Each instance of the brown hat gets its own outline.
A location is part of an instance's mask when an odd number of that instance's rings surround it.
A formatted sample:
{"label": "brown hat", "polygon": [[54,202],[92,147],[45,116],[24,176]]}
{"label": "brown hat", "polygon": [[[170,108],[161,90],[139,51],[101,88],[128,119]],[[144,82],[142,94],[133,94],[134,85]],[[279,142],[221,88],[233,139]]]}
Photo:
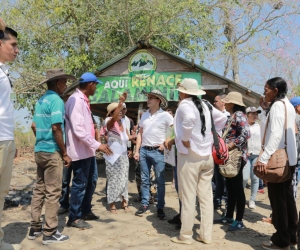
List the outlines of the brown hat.
{"label": "brown hat", "polygon": [[40,85],[48,82],[51,81],[59,79],[65,79],[76,80],[76,78],[74,76],[64,73],[63,69],[50,69],[46,71],[46,79],[39,83],[38,85]]}
{"label": "brown hat", "polygon": [[243,98],[241,93],[237,92],[229,92],[227,96],[223,99],[222,98],[222,102],[227,103],[231,103],[236,104],[242,106],[246,106],[243,102]]}

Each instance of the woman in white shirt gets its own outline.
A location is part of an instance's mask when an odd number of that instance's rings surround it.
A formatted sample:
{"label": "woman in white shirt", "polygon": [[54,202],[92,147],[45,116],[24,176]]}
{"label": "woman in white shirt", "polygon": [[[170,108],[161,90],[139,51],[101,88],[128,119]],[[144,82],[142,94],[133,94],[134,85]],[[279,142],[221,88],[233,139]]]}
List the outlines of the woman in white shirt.
{"label": "woman in white shirt", "polygon": [[[201,223],[199,235],[196,239],[205,243],[210,243],[212,236],[213,214],[213,200],[211,180],[213,175],[214,165],[212,154],[212,150],[213,138],[211,130],[211,121],[210,112],[206,104],[196,96],[205,94],[205,92],[198,88],[198,82],[194,79],[185,78],[182,82],[178,84],[178,89],[181,101],[176,112],[174,123],[175,141],[178,152],[177,174],[178,178],[179,196],[182,203],[181,216],[181,220],[182,224],[179,236],[171,238],[172,242],[183,244],[192,244],[193,229],[195,214],[195,199],[198,194],[200,206],[201,216]],[[217,132],[220,134],[227,120],[226,115],[212,107],[212,114]]]}
{"label": "woman in white shirt", "polygon": [[[265,249],[290,249],[290,245],[294,245],[297,244],[297,228],[298,218],[296,204],[293,195],[292,178],[297,162],[297,154],[295,134],[295,118],[296,116],[294,108],[286,97],[286,94],[288,90],[286,82],[280,77],[276,77],[267,81],[264,88],[265,102],[271,102],[270,106],[266,113],[269,119],[269,123],[266,132],[266,136],[264,148],[264,153],[258,158],[257,165],[257,169],[262,177],[265,175],[267,170],[266,167],[271,155],[278,149],[285,148],[285,119],[287,119],[287,133],[286,148],[291,172],[291,176],[287,181],[279,183],[268,183],[268,194],[272,210],[272,223],[277,231],[271,236],[270,241],[263,242],[261,246]],[[262,129],[265,130],[265,122]]]}
{"label": "woman in white shirt", "polygon": [[259,178],[254,174],[253,169],[254,165],[256,162],[261,149],[261,139],[260,126],[257,121],[258,116],[261,112],[261,110],[257,109],[254,107],[248,107],[246,110],[247,118],[250,130],[251,137],[249,138],[247,142],[248,148],[248,159],[246,164],[244,168],[243,169],[243,183],[244,189],[246,186],[249,178],[251,178],[251,196],[248,204],[250,209],[254,209],[255,205],[256,197],[259,185]]}

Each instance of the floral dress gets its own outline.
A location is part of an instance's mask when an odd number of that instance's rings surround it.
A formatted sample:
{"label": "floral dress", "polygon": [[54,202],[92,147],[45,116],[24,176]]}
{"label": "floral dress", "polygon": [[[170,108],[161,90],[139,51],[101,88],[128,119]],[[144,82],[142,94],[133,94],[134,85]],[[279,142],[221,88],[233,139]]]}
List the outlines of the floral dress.
{"label": "floral dress", "polygon": [[129,162],[127,154],[127,143],[129,139],[125,129],[122,133],[117,122],[115,122],[114,126],[107,132],[108,138],[108,143],[110,146],[113,142],[117,142],[124,146],[126,149],[123,154],[119,157],[113,165],[107,161],[106,162],[107,190],[107,200],[109,204],[123,200],[122,196],[128,203],[128,182],[129,166]]}

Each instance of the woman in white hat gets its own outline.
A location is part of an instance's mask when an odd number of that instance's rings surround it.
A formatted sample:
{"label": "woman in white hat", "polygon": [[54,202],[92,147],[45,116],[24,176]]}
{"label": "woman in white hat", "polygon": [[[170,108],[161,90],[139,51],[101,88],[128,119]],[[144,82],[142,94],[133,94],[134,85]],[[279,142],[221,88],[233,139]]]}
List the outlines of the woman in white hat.
{"label": "woman in white hat", "polygon": [[[242,151],[242,160],[240,169],[238,175],[232,178],[226,178],[226,185],[228,193],[228,204],[227,208],[226,215],[219,219],[214,221],[215,223],[224,224],[230,224],[228,231],[235,231],[244,228],[244,225],[242,221],[244,213],[246,201],[245,196],[243,184],[243,168],[247,161],[247,141],[250,137],[250,130],[245,113],[245,105],[243,102],[243,98],[241,94],[237,92],[231,92],[222,100],[225,104],[226,110],[231,114],[231,118],[227,122],[224,131],[231,124],[227,135],[225,139],[225,142],[229,150],[231,150],[237,147]],[[236,218],[234,221],[233,216],[235,208],[236,206]]]}
{"label": "woman in white hat", "polygon": [[[179,236],[171,238],[172,242],[183,244],[192,244],[193,229],[195,214],[195,199],[198,194],[201,213],[201,223],[199,235],[196,239],[205,243],[210,243],[212,238],[213,212],[213,200],[211,180],[213,176],[214,164],[212,153],[213,138],[211,130],[211,119],[209,109],[205,103],[200,100],[197,96],[206,94],[204,91],[198,88],[198,82],[194,79],[185,79],[180,83],[178,83],[178,89],[181,101],[176,112],[174,124],[175,140],[178,152],[177,174],[178,178],[179,196],[182,203],[181,216],[181,220],[182,224]],[[213,107],[212,113],[215,124],[216,130],[220,134],[227,120],[226,115]]]}
{"label": "woman in white hat", "polygon": [[113,143],[120,143],[124,150],[123,152],[114,163],[109,162],[107,159],[105,160],[106,164],[107,188],[107,201],[110,205],[110,212],[114,214],[118,213],[117,212],[115,202],[122,201],[121,207],[125,212],[130,210],[128,207],[128,184],[129,162],[127,154],[127,143],[129,139],[131,139],[128,129],[124,128],[121,121],[122,117],[122,113],[123,105],[127,97],[127,93],[123,93],[119,99],[119,103],[112,103],[107,106],[108,117],[106,121],[108,144],[111,148],[112,152],[114,150]]}

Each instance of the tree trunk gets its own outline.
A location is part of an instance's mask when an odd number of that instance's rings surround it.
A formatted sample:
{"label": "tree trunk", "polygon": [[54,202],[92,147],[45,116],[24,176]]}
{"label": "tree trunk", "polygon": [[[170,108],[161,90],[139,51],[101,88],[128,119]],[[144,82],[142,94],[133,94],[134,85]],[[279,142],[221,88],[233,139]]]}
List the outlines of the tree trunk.
{"label": "tree trunk", "polygon": [[238,54],[238,50],[236,42],[234,42],[231,47],[232,53],[231,52],[232,60],[232,68],[233,78],[236,83],[240,84],[239,71],[239,65]]}

